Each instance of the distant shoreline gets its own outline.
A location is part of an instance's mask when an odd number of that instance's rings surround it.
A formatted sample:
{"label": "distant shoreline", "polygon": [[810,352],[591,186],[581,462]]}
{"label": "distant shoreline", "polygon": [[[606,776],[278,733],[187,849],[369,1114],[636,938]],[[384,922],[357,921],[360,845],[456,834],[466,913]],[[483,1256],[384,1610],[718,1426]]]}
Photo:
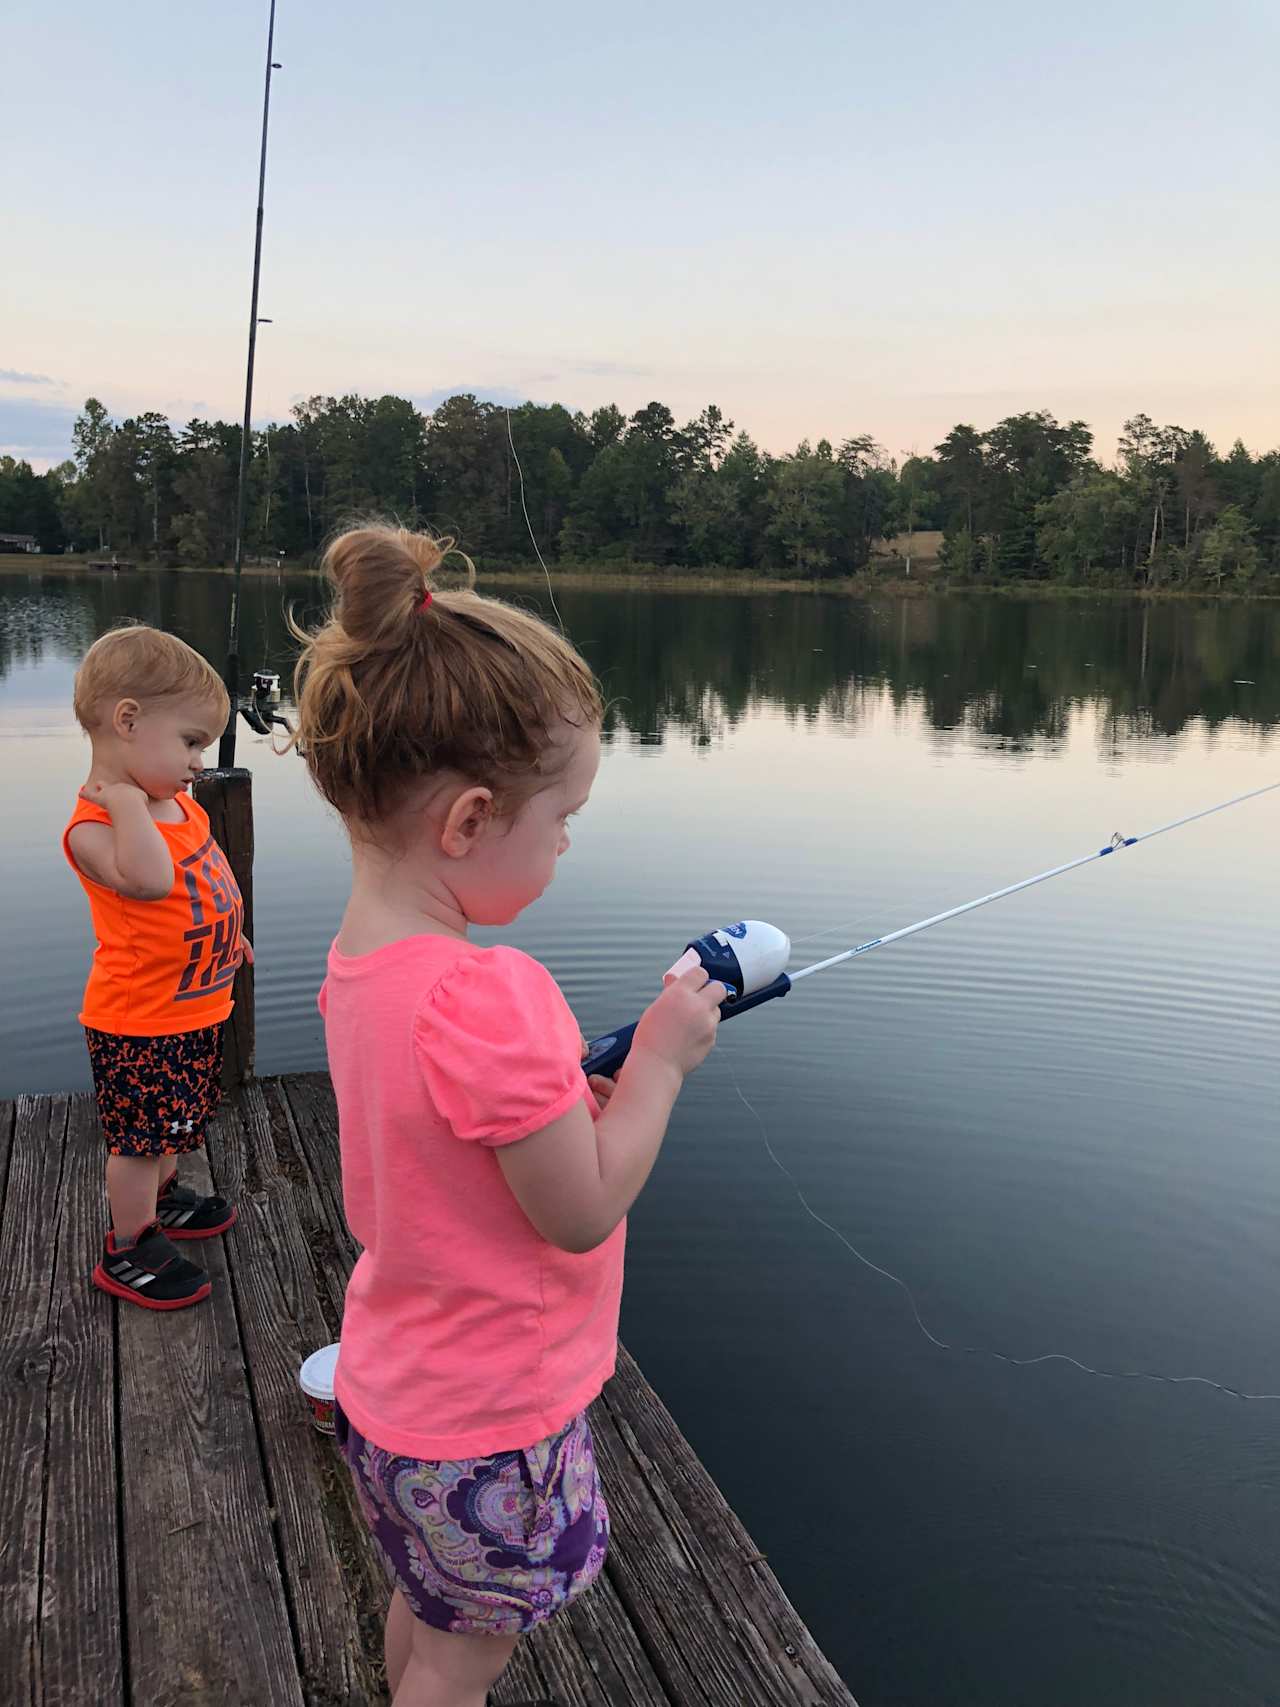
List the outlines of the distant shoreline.
{"label": "distant shoreline", "polygon": [[[911,578],[900,574],[865,574],[827,579],[796,580],[750,574],[594,569],[573,566],[551,569],[553,589],[637,591],[697,594],[754,593],[864,597],[875,595],[909,598],[978,596],[1011,599],[1117,599],[1202,601],[1217,603],[1276,601],[1280,592],[1176,587],[1130,588],[1096,584],[1022,580],[997,584],[955,584],[933,569]],[[225,566],[167,568],[143,563],[117,570],[91,569],[83,558],[20,554],[0,556],[0,576],[22,574],[53,578],[109,579],[116,573],[212,574],[230,576],[233,570]],[[546,587],[546,578],[538,569],[524,567],[477,571],[477,582],[481,586]],[[244,577],[259,579],[304,575],[319,577],[319,570],[300,564],[243,566]]]}
{"label": "distant shoreline", "polygon": [[[88,559],[78,556],[64,555],[24,554],[0,554],[0,574],[32,574],[41,576],[108,580],[118,573],[210,574],[232,576],[233,570],[225,565],[195,566],[168,566],[159,564],[130,562],[115,569],[90,568]],[[303,565],[287,564],[283,571],[273,565],[245,565],[242,572],[245,577],[264,578],[276,577],[283,573],[293,575],[318,575],[320,571]]]}
{"label": "distant shoreline", "polygon": [[[775,593],[853,597],[880,595],[908,598],[973,596],[1012,599],[1059,599],[1118,598],[1155,601],[1262,602],[1280,599],[1280,591],[1246,592],[1225,588],[1220,592],[1202,588],[1135,588],[1042,581],[1020,581],[1003,584],[951,584],[935,572],[915,577],[866,575],[802,581],[749,575],[715,576],[692,572],[681,575],[552,568],[553,589],[618,590],[693,593]],[[478,585],[546,587],[546,577],[538,570],[478,572]]]}

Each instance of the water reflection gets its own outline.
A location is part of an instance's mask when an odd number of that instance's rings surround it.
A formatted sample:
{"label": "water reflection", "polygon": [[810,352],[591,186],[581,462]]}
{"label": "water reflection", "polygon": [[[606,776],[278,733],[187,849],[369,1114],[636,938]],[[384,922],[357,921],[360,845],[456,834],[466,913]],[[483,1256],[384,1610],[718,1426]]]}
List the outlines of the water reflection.
{"label": "water reflection", "polygon": [[[663,598],[641,590],[564,590],[558,600],[566,625],[603,680],[609,700],[607,737],[659,744],[676,735],[706,746],[764,705],[801,720],[825,715],[856,728],[871,697],[918,708],[936,732],[963,730],[1010,748],[1063,741],[1076,706],[1094,705],[1111,744],[1180,732],[1194,719],[1213,730],[1231,718],[1269,730],[1280,717],[1280,610],[1271,604],[1238,602],[1042,601],[955,596],[858,600],[827,596],[701,594]],[[179,633],[217,663],[224,649],[230,587],[227,577],[190,572],[15,577],[0,579],[0,678],[51,656],[74,662],[100,632],[125,619],[140,619]],[[290,603],[304,619],[320,610],[324,591],[314,578],[267,576],[246,581],[243,626],[244,663],[289,674],[294,652],[284,616]],[[543,609],[537,590],[504,594]]]}
{"label": "water reflection", "polygon": [[[877,701],[886,686],[896,704],[917,703],[936,731],[965,730],[1007,743],[1063,740],[1073,707],[1092,702],[1102,711],[1113,739],[1179,734],[1193,718],[1215,727],[1232,717],[1269,729],[1280,715],[1280,684],[1270,666],[1280,646],[1280,614],[1270,605],[1126,602],[1039,602],[968,598],[854,601],[836,598],[729,596],[659,600],[615,594],[606,617],[602,594],[559,597],[567,626],[589,654],[610,691],[626,698],[614,709],[615,723],[652,739],[674,724],[704,741],[766,701],[799,718],[826,714],[856,726],[871,691]],[[618,620],[619,597],[634,607]]]}

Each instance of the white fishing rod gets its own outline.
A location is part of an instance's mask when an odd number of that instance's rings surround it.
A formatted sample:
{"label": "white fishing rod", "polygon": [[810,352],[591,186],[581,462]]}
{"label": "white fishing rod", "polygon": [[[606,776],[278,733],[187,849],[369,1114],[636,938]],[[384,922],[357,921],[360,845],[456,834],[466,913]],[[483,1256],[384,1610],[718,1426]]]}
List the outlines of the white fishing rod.
{"label": "white fishing rod", "polygon": [[873,939],[789,974],[791,983],[844,962],[871,950],[898,941],[1106,857],[1112,854],[1230,808],[1280,787],[1277,781],[1134,836],[1122,836],[1118,833],[1102,848],[880,937]]}
{"label": "white fishing rod", "polygon": [[[725,1020],[789,993],[796,982],[1030,888],[1141,843],[1280,788],[1279,780],[1133,836],[1114,835],[1108,844],[1099,849],[843,951],[790,973],[783,970],[791,954],[790,938],[776,926],[752,919],[711,932],[690,944],[665,977],[681,974],[701,963],[711,978],[724,984],[729,993],[720,1015]],[[614,1075],[627,1057],[636,1027],[634,1023],[594,1040],[582,1065],[589,1074]]]}

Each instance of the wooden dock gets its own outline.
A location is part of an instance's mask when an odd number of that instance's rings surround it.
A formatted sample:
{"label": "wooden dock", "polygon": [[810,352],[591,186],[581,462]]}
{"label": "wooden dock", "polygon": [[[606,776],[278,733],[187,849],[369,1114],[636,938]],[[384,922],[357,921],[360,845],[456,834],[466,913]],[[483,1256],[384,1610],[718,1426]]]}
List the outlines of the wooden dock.
{"label": "wooden dock", "polygon": [[[0,1442],[0,1703],[14,1707],[352,1707],[385,1701],[379,1644],[387,1592],[332,1441],[312,1429],[295,1379],[303,1355],[337,1337],[346,1278],[358,1252],[342,1220],[334,1104],[326,1077],[313,1075],[249,1082],[222,1111],[207,1145],[211,1175],[241,1209],[237,1228],[196,1252],[216,1281],[211,1302],[170,1316],[121,1305],[94,1290],[89,1279],[103,1227],[102,1152],[92,1100],[84,1095],[27,1097],[0,1107]],[[591,1417],[614,1524],[607,1571],[594,1589],[525,1644],[491,1699],[500,1705],[543,1696],[572,1707],[850,1707],[854,1700],[820,1652],[757,1549],[633,1362],[625,1356]]]}

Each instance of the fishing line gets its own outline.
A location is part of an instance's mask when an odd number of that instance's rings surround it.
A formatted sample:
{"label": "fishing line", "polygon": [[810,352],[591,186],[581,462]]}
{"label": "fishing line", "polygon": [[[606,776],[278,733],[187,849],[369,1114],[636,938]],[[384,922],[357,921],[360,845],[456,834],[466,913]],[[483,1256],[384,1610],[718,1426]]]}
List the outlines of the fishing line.
{"label": "fishing line", "polygon": [[791,944],[793,948],[824,938],[833,934],[843,934],[862,927],[876,917],[883,914],[883,902],[874,909],[861,913],[858,917],[799,937],[791,937]]}
{"label": "fishing line", "polygon": [[793,948],[824,938],[833,934],[842,934],[861,928],[878,916],[883,916],[883,903],[879,902],[874,909],[860,913],[856,918],[798,937],[791,937],[791,944]]}
{"label": "fishing line", "polygon": [[564,624],[555,599],[550,573],[541,553],[530,519],[526,501],[525,484],[519,456],[515,444],[513,436],[510,409],[504,409],[510,448],[518,475],[521,505],[529,536],[539,563],[545,576],[550,603],[558,625],[563,633]]}
{"label": "fishing line", "polygon": [[1012,1367],[1028,1368],[1051,1362],[1062,1362],[1087,1375],[1113,1381],[1145,1381],[1170,1385],[1197,1384],[1242,1401],[1280,1401],[1280,1393],[1260,1393],[1248,1392],[1200,1375],[1173,1376],[1149,1370],[1109,1371],[1093,1367],[1065,1352],[1050,1352],[1022,1359],[987,1347],[950,1343],[933,1333],[924,1320],[911,1287],[898,1276],[870,1259],[837,1227],[813,1208],[791,1170],[784,1164],[775,1151],[762,1116],[743,1091],[732,1062],[732,1055],[720,1045],[717,1052],[725,1061],[736,1094],[758,1126],[767,1155],[789,1184],[806,1215],[835,1239],[863,1266],[892,1283],[906,1295],[916,1326],[930,1344],[941,1351],[972,1357],[985,1357]]}

